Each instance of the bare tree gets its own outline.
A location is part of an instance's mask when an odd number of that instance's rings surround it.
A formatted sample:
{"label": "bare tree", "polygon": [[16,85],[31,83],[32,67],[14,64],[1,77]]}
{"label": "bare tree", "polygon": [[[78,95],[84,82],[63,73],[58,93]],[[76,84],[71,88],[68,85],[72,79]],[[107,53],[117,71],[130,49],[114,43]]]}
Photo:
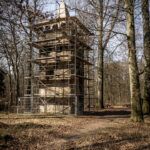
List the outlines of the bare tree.
{"label": "bare tree", "polygon": [[118,61],[110,60],[106,61],[105,59],[104,70],[104,94],[105,104],[118,105],[122,105],[131,103],[130,102],[130,98],[129,81],[128,64],[128,62],[126,61]]}
{"label": "bare tree", "polygon": [[127,23],[127,31],[128,49],[128,56],[129,68],[130,84],[131,102],[131,108],[132,106],[131,113],[131,120],[137,122],[143,121],[142,105],[141,100],[140,90],[139,75],[137,63],[136,52],[135,39],[135,35],[134,18],[134,7],[135,1],[133,0],[125,0],[126,17]]}
{"label": "bare tree", "polygon": [[120,10],[122,2],[121,0],[113,1],[113,2],[109,0],[90,0],[86,1],[82,1],[80,8],[75,8],[78,12],[81,19],[85,20],[85,21],[91,31],[95,33],[96,36],[95,37],[93,41],[93,45],[97,45],[98,49],[98,53],[96,55],[97,75],[97,88],[98,104],[99,108],[104,108],[104,62],[104,55],[111,39],[118,34],[120,34],[119,31],[115,32],[114,29],[115,29],[115,25],[122,19],[118,18],[120,17]]}
{"label": "bare tree", "polygon": [[[17,9],[15,1],[3,1],[3,14],[1,17],[1,31],[0,29],[1,35],[2,35],[0,39],[1,51],[1,56],[6,59],[4,59],[8,73],[10,86],[10,103],[12,106],[13,102],[13,94],[15,97],[15,103],[13,104],[17,105],[18,101],[16,100],[21,96],[20,93],[20,75],[21,71],[20,67],[23,49],[22,42],[20,35],[22,32],[20,25],[18,23],[18,9]],[[12,84],[13,82],[14,84],[14,85]]]}
{"label": "bare tree", "polygon": [[[104,49],[105,51],[109,41],[112,37],[111,38],[113,30],[118,19],[119,14],[119,10],[121,2],[122,1],[118,0],[118,3],[116,4],[117,8],[116,6],[116,12],[114,16],[113,15],[113,20],[110,25],[110,28],[109,28],[107,36],[106,36],[104,40],[103,34],[107,32],[104,32],[105,30],[103,26],[103,22],[105,18],[104,18],[106,14],[107,13],[103,14],[103,10],[104,4],[103,0],[99,0],[99,4],[98,19],[98,34],[99,32],[98,37],[98,79],[97,83],[98,97],[99,106],[100,108],[104,108]],[[109,1],[108,1],[106,6],[105,7],[105,12],[107,12]],[[108,20],[105,22],[109,22],[109,18]]]}
{"label": "bare tree", "polygon": [[[32,44],[32,43],[36,36],[33,31],[32,28],[36,21],[44,18],[45,16],[41,11],[39,7],[40,7],[42,1],[40,0],[35,0],[31,1],[27,0],[24,0],[24,3],[22,0],[22,3],[18,4],[18,8],[20,9],[21,16],[20,14],[20,23],[24,31],[26,36],[26,40],[28,44],[28,49],[26,49],[26,64],[24,68],[26,68],[25,71],[26,76],[27,78],[25,82],[24,90],[27,97],[34,97],[32,96],[33,92],[33,86],[32,82],[33,78],[33,63],[32,65],[33,53],[34,48]],[[32,107],[32,99],[28,99],[28,102],[26,103],[30,104],[26,107]],[[30,28],[26,28],[27,25]]]}
{"label": "bare tree", "polygon": [[144,52],[145,64],[144,83],[144,90],[143,107],[143,113],[145,114],[149,114],[150,112],[150,29],[149,20],[150,22],[149,15],[149,4],[148,0],[142,0],[142,9],[143,23],[143,27],[144,43]]}
{"label": "bare tree", "polygon": [[98,86],[97,84],[98,94],[98,100],[99,106],[100,108],[104,108],[103,96],[104,94],[103,89],[104,89],[103,87],[104,83],[103,72],[104,68],[103,70],[104,64],[104,57],[103,59],[104,55],[103,42],[103,0],[99,0],[99,5],[98,20],[98,34],[99,32],[98,39],[99,42],[98,47],[98,78],[97,82]]}

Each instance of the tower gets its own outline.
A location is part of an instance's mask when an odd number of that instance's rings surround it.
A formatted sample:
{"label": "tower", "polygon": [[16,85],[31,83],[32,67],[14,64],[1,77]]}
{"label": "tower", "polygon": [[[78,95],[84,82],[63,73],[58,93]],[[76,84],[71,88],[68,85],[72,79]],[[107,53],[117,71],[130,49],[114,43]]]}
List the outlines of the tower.
{"label": "tower", "polygon": [[89,88],[89,81],[91,80],[88,74],[90,71],[88,70],[89,66],[92,66],[88,59],[89,57],[88,52],[92,50],[88,43],[89,38],[92,34],[81,22],[77,17],[68,15],[70,14],[64,2],[62,2],[58,10],[54,19],[41,22],[37,23],[30,27],[38,36],[37,40],[29,44],[36,48],[34,58],[35,59],[31,60],[34,65],[33,83],[32,96],[27,98],[32,99],[32,101],[30,104],[32,110],[39,112],[61,113],[68,114],[82,114],[84,110],[84,102],[87,95],[86,88],[90,89]]}

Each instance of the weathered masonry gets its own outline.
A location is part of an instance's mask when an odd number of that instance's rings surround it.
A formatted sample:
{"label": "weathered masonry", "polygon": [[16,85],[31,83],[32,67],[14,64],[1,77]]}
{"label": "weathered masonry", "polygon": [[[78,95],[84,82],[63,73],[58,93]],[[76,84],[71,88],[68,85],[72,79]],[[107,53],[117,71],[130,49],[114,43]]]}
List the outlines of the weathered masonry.
{"label": "weathered masonry", "polygon": [[[38,36],[37,40],[29,44],[36,48],[36,54],[34,54],[32,60],[28,60],[32,63],[32,76],[26,76],[26,80],[30,80],[31,86],[29,89],[29,85],[26,85],[26,89],[25,93],[24,100],[21,107],[26,111],[39,112],[60,113],[69,114],[82,114],[84,110],[84,106],[85,102],[90,103],[90,100],[94,98],[93,87],[93,82],[92,78],[93,76],[92,71],[93,67],[92,60],[92,50],[90,46],[90,37],[92,34],[81,22],[78,18],[74,16],[70,16],[68,11],[64,2],[60,6],[55,18],[51,20],[40,22],[29,28],[34,31]],[[24,81],[28,84],[29,82]]]}

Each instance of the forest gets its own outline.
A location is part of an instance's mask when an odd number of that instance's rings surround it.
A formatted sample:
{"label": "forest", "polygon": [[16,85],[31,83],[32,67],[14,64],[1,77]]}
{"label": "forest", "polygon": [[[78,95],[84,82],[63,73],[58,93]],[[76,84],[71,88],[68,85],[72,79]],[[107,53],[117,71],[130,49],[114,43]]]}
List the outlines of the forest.
{"label": "forest", "polygon": [[121,150],[150,150],[150,0],[44,0],[0,0],[0,100],[0,149],[49,149],[63,150],[80,149]]}

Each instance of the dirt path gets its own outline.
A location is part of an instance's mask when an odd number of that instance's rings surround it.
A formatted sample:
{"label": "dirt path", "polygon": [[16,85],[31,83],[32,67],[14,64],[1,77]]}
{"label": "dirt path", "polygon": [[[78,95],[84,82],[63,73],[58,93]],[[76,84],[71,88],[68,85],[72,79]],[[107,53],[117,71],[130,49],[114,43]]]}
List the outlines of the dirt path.
{"label": "dirt path", "polygon": [[1,143],[0,150],[3,145],[9,149],[16,149],[43,150],[74,150],[72,149],[83,150],[91,149],[93,150],[97,149],[104,150],[150,150],[150,117],[145,115],[145,123],[141,124],[133,123],[129,122],[130,113],[130,109],[105,109],[98,112],[86,113],[82,116],[67,116],[39,115],[35,116],[27,115],[15,115],[17,116],[11,115],[9,119],[4,115],[0,117],[0,133],[4,134],[0,137],[9,137],[10,138],[9,142],[5,143]]}
{"label": "dirt path", "polygon": [[[118,114],[119,115],[115,115],[101,116],[102,117],[98,116],[92,116],[87,117],[87,119],[91,119],[91,123],[90,121],[86,122],[85,123],[84,125],[79,128],[74,130],[72,135],[71,136],[60,139],[57,140],[49,143],[48,145],[41,147],[41,149],[47,149],[51,148],[51,150],[55,149],[60,150],[58,149],[63,149],[62,147],[65,145],[69,144],[69,145],[75,141],[76,140],[85,136],[91,135],[95,135],[93,134],[97,133],[97,130],[100,130],[104,128],[114,127],[118,125],[122,120],[123,119],[124,121],[125,117],[127,120],[129,117],[129,115],[123,116],[123,117]],[[85,119],[86,121],[86,116]]]}

